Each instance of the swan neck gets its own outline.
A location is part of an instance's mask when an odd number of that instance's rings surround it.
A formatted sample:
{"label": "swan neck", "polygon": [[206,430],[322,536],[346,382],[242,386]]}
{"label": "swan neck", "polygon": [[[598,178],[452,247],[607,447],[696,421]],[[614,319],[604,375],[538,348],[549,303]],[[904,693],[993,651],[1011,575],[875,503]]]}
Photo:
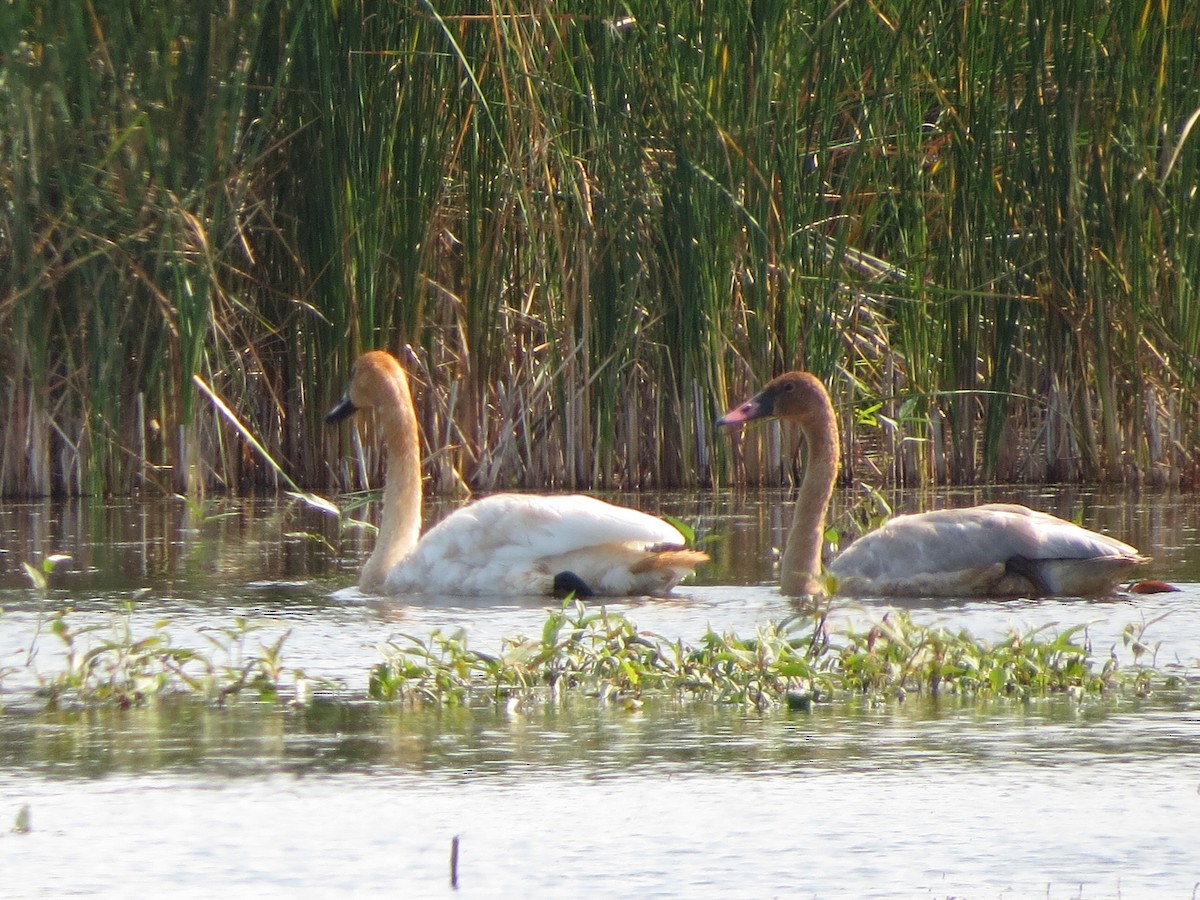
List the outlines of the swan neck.
{"label": "swan neck", "polygon": [[822,549],[825,517],[833,492],[839,469],[838,430],[831,403],[826,410],[801,423],[807,447],[807,459],[804,475],[797,496],[792,524],[781,562],[781,592],[792,597],[821,592]]}
{"label": "swan neck", "polygon": [[387,471],[379,531],[374,550],[361,571],[360,586],[364,591],[378,591],[384,586],[388,573],[414,550],[419,538],[422,508],[422,487],[420,445],[416,416],[406,378],[402,373],[393,380],[390,401],[376,407],[376,423],[382,434],[387,453]]}

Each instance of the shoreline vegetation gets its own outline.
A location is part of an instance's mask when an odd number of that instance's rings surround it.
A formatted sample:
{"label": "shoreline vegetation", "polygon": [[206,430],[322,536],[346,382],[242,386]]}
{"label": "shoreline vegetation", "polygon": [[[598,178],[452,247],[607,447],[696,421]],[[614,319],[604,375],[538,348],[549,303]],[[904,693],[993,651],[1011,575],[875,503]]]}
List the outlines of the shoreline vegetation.
{"label": "shoreline vegetation", "polygon": [[802,366],[828,383],[841,418],[845,479],[878,483],[1109,482],[1195,486],[1199,472],[1200,260],[1199,8],[1191,4],[931,3],[704,3],[574,4],[572,8],[426,1],[375,5],[255,0],[218,8],[177,2],[11,0],[0,12],[0,496],[242,491],[265,487],[355,490],[380,483],[382,454],[371,435],[343,437],[321,426],[361,349],[396,351],[411,372],[422,422],[430,490],[623,489],[788,483],[796,434],[767,427],[732,440],[713,433],[714,416],[779,371]]}

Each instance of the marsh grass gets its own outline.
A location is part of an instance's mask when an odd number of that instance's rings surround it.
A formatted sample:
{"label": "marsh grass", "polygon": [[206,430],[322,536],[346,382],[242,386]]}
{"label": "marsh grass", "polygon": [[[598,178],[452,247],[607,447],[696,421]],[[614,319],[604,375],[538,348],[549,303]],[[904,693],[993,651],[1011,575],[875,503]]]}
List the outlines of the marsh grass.
{"label": "marsh grass", "polygon": [[615,18],[609,4],[532,8],[507,1],[360,5],[260,0],[214,10],[177,2],[13,0],[0,8],[0,413],[0,494],[197,492],[280,485],[282,471],[302,487],[377,485],[382,461],[369,440],[350,465],[320,422],[360,350],[381,345],[402,354],[414,375],[435,488],[675,486],[788,480],[792,435],[763,431],[730,444],[710,431],[713,415],[783,368],[805,366],[830,382],[845,420],[847,470],[907,483],[1040,480],[1194,481],[1200,428],[1196,405],[1200,262],[1195,60],[1200,53],[1200,13],[1193,5],[1072,4],[1033,0],[998,4],[649,2]]}

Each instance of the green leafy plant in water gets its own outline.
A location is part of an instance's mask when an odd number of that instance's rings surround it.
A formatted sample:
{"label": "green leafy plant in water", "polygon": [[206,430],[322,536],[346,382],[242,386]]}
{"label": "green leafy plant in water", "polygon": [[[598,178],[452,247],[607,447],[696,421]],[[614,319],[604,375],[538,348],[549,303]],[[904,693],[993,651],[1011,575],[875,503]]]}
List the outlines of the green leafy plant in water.
{"label": "green leafy plant in water", "polygon": [[[28,650],[27,657],[31,662],[36,656],[37,644],[45,624],[45,604],[48,594],[50,577],[61,562],[67,561],[71,558],[64,554],[49,554],[39,564],[35,565],[27,561],[22,561],[22,568],[30,582],[34,594],[41,603],[35,623],[35,629]],[[0,670],[1,677],[4,670]]]}
{"label": "green leafy plant in water", "polygon": [[[201,635],[209,646],[207,652],[177,645],[169,635],[170,619],[160,619],[151,626],[148,634],[136,635],[133,624],[134,600],[128,600],[121,614],[104,621],[75,627],[69,620],[74,610],[61,607],[47,614],[45,605],[40,610],[26,656],[29,666],[34,665],[43,633],[47,629],[63,646],[65,667],[48,675],[38,674],[39,691],[51,707],[66,703],[86,705],[113,704],[125,709],[170,696],[190,696],[220,703],[231,697],[250,694],[259,699],[278,700],[289,677],[294,685],[293,703],[306,702],[310,684],[301,670],[290,670],[283,661],[283,647],[290,629],[254,649],[247,648],[248,638],[262,627],[243,617],[236,617],[231,625],[201,630]],[[37,598],[48,601],[49,578],[66,556],[54,553],[37,564],[22,563]],[[0,667],[0,680],[13,669]]]}
{"label": "green leafy plant in water", "polygon": [[260,699],[278,699],[281,684],[289,673],[282,660],[282,646],[290,634],[290,629],[282,633],[270,644],[260,644],[257,653],[247,658],[245,645],[247,637],[262,627],[241,616],[235,618],[233,625],[202,631],[203,635],[224,662],[218,665],[213,658],[206,658],[206,679],[193,687],[211,692],[215,689],[217,698],[222,699],[249,690]]}
{"label": "green leafy plant in water", "polygon": [[[138,705],[167,692],[173,683],[183,676],[184,668],[194,657],[193,650],[173,647],[161,621],[147,637],[134,638],[130,623],[131,608],[127,607],[126,615],[109,625],[94,624],[72,629],[68,623],[68,610],[60,610],[51,617],[49,631],[62,642],[66,653],[66,668],[50,677],[39,677],[41,691],[51,706],[73,701],[85,704],[112,703],[122,707]],[[92,639],[107,627],[111,628],[111,636]]]}
{"label": "green leafy plant in water", "polygon": [[1129,688],[1141,695],[1149,690],[1155,670],[1138,665],[1126,672],[1113,657],[1099,662],[1080,638],[1084,625],[1045,635],[1046,628],[1011,633],[995,643],[977,639],[966,632],[916,624],[903,611],[892,611],[864,631],[830,631],[831,602],[822,599],[783,621],[760,626],[749,639],[709,630],[695,647],[642,630],[622,615],[570,601],[549,613],[539,638],[508,638],[495,656],[469,649],[463,631],[447,635],[435,631],[427,642],[407,634],[396,637],[386,647],[387,658],[372,669],[369,693],[374,699],[458,705],[477,697],[511,701],[543,692],[552,699],[571,691],[634,704],[644,694],[655,693],[764,707],[783,702],[807,708],[815,701],[860,695],[877,703],[909,694],[1026,698],[1062,693],[1075,697],[1098,696]]}
{"label": "green leafy plant in water", "polygon": [[424,702],[457,705],[465,700],[472,680],[471,672],[476,671],[475,654],[467,649],[465,632],[461,628],[448,635],[436,629],[427,641],[408,635],[399,635],[388,643],[388,659],[373,668],[368,679],[368,694],[372,699],[387,700],[417,699]]}
{"label": "green leafy plant in water", "polygon": [[820,645],[816,631],[805,631],[806,618],[795,617],[759,627],[753,638],[743,639],[733,634],[719,635],[710,630],[705,636],[699,649],[687,654],[690,672],[688,686],[696,693],[707,691],[720,701],[743,703],[759,707],[771,705],[790,692],[813,696],[828,695],[832,688],[829,671],[821,652],[816,650]]}
{"label": "green leafy plant in water", "polygon": [[382,500],[382,490],[368,490],[348,493],[344,497],[344,503],[337,509],[341,528],[350,528],[364,530],[371,534],[377,533],[378,527],[370,522],[352,515]]}
{"label": "green leafy plant in water", "polygon": [[672,515],[663,513],[659,516],[669,524],[676,528],[684,538],[686,544],[692,546],[696,544],[696,537],[694,528],[686,522]]}
{"label": "green leafy plant in water", "polygon": [[72,627],[67,619],[72,610],[58,610],[50,619],[49,632],[57,637],[65,649],[65,667],[50,675],[38,675],[39,691],[51,707],[67,704],[95,705],[112,704],[126,709],[170,696],[198,696],[213,702],[223,702],[231,696],[251,692],[260,699],[276,699],[287,671],[282,662],[282,646],[290,632],[285,632],[269,645],[261,645],[256,655],[245,654],[245,638],[257,628],[246,620],[238,618],[233,626],[204,634],[214,651],[211,655],[175,644],[168,633],[169,620],[161,620],[153,624],[149,634],[137,636],[132,625],[133,604],[129,603],[123,614],[109,622]]}
{"label": "green leafy plant in water", "polygon": [[[1122,635],[1122,643],[1132,654],[1135,663],[1132,669],[1140,694],[1150,693],[1152,680],[1156,669],[1158,653],[1162,642],[1155,642],[1152,646],[1146,639],[1146,631],[1152,625],[1160,621],[1171,613],[1167,612],[1139,624],[1131,623],[1125,626]],[[1150,657],[1149,665],[1141,661],[1148,653]],[[1174,684],[1175,678],[1170,678],[1167,683]]]}
{"label": "green leafy plant in water", "polygon": [[1076,642],[1085,626],[1076,626],[1043,638],[1047,625],[1024,633],[1012,632],[997,643],[980,640],[963,631],[954,633],[943,628],[918,625],[905,612],[890,612],[864,633],[848,632],[838,652],[844,688],[876,698],[914,691],[936,696],[942,693],[1017,697],[1022,699],[1055,693],[1101,695],[1131,682],[1111,658],[1098,667],[1089,648]]}
{"label": "green leafy plant in water", "polygon": [[593,609],[575,600],[550,613],[539,638],[508,638],[495,656],[468,650],[463,632],[448,636],[436,631],[427,642],[406,634],[389,641],[386,660],[373,667],[368,692],[376,699],[461,703],[473,694],[485,693],[500,699],[542,688],[555,697],[569,690],[583,691],[609,700],[631,698],[648,691],[715,698],[720,701],[765,705],[785,691],[800,688],[811,690],[814,682],[826,680],[813,658],[816,629],[796,633],[801,617],[761,628],[750,641],[709,631],[697,648],[638,629],[632,621],[605,608]]}
{"label": "green leafy plant in water", "polygon": [[189,520],[193,527],[200,527],[210,522],[237,516],[237,512],[233,510],[218,511],[221,505],[217,500],[210,498],[199,498],[177,493],[174,496],[183,503],[187,509]]}
{"label": "green leafy plant in water", "polygon": [[[879,488],[864,482],[859,483],[864,495],[841,517],[850,521],[851,536],[856,537],[869,533],[883,526],[894,515],[894,511]],[[835,531],[832,543],[841,548],[841,538],[845,535]]]}
{"label": "green leafy plant in water", "polygon": [[49,578],[53,573],[59,563],[71,560],[69,555],[62,554],[52,554],[47,556],[36,566],[26,561],[22,561],[22,567],[35,591],[43,595],[49,586]]}

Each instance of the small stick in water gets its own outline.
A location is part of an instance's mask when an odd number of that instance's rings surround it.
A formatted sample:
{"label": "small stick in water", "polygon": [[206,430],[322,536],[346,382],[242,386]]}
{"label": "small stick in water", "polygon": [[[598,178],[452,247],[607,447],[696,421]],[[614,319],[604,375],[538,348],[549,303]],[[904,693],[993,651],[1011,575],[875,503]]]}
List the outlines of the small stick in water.
{"label": "small stick in water", "polygon": [[450,862],[450,883],[452,888],[457,890],[458,884],[458,867],[459,845],[459,836],[455,835],[452,839],[451,845]]}

